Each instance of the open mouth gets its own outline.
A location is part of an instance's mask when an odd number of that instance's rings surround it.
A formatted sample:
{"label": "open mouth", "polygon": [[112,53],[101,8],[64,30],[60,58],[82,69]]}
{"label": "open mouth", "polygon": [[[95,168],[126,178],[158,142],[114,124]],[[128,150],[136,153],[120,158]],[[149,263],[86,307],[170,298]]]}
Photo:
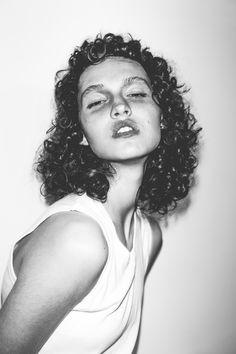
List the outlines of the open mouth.
{"label": "open mouth", "polygon": [[124,133],[128,132],[133,131],[133,128],[129,127],[130,126],[127,126],[120,128],[117,133],[118,134]]}
{"label": "open mouth", "polygon": [[114,127],[112,137],[114,138],[125,137],[129,137],[135,135],[136,135],[140,132],[139,131],[137,128],[135,123],[133,122],[117,122]]}

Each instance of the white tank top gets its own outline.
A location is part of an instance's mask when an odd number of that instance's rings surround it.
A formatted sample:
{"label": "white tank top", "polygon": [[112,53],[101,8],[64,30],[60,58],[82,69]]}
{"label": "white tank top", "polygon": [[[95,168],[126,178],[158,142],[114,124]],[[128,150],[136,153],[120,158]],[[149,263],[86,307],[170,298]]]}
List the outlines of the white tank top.
{"label": "white tank top", "polygon": [[[46,219],[53,214],[63,211],[80,211],[95,219],[102,229],[108,245],[108,259],[97,282],[90,292],[73,309],[61,322],[39,352],[43,354],[98,354],[102,353],[131,354],[135,345],[139,329],[141,315],[144,281],[146,271],[151,250],[151,228],[147,219],[140,210],[136,211],[134,218],[134,233],[132,250],[130,251],[122,244],[118,237],[112,220],[101,202],[93,200],[86,195],[79,196],[71,194],[54,203],[43,214],[21,238],[30,233]],[[13,245],[2,285],[2,303],[6,299],[16,280],[16,276],[13,267],[13,250],[18,246]]]}

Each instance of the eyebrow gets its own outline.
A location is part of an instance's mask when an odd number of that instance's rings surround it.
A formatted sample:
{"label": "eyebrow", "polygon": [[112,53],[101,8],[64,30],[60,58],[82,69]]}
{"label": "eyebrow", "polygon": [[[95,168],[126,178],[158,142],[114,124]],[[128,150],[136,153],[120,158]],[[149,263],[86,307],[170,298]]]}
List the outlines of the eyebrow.
{"label": "eyebrow", "polygon": [[[128,86],[137,81],[137,82],[139,81],[143,82],[150,88],[151,88],[149,83],[145,78],[137,76],[133,76],[135,77],[129,77],[124,80],[124,86]],[[81,100],[88,94],[93,91],[97,91],[104,88],[104,85],[102,84],[94,84],[89,86],[82,92],[81,96]]]}

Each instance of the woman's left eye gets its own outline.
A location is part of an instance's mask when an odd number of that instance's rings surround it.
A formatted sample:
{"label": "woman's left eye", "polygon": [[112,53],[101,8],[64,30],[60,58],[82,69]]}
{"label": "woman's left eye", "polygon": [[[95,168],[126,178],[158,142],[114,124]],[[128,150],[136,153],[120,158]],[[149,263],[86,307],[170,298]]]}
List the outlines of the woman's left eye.
{"label": "woman's left eye", "polygon": [[142,92],[139,92],[135,93],[131,93],[127,95],[130,97],[146,97],[147,95],[147,94]]}

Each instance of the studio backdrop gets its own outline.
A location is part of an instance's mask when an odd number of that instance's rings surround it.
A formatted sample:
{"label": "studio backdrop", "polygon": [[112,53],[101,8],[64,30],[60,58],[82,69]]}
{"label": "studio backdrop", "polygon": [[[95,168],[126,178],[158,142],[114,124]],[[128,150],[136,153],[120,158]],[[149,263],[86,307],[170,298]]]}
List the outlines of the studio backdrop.
{"label": "studio backdrop", "polygon": [[235,64],[236,2],[231,0],[207,0],[203,1],[185,0],[148,0],[141,2],[132,0],[109,1],[47,0],[0,0],[0,34],[1,40],[0,75],[1,123],[0,129],[1,199],[0,282],[6,264],[10,246],[30,225],[46,207],[39,191],[40,186],[33,173],[34,155],[45,136],[54,112],[53,93],[55,72],[66,67],[68,58],[76,46],[86,38],[92,39],[98,32],[129,33],[141,40],[144,46],[149,46],[153,52],[168,59],[180,80],[191,89],[186,97],[190,102],[194,113],[203,128],[201,142],[201,156],[195,187],[192,191],[187,209],[162,222],[163,236],[163,248],[147,281],[145,295],[142,326],[138,354],[236,354],[236,280],[235,189],[236,115]]}

